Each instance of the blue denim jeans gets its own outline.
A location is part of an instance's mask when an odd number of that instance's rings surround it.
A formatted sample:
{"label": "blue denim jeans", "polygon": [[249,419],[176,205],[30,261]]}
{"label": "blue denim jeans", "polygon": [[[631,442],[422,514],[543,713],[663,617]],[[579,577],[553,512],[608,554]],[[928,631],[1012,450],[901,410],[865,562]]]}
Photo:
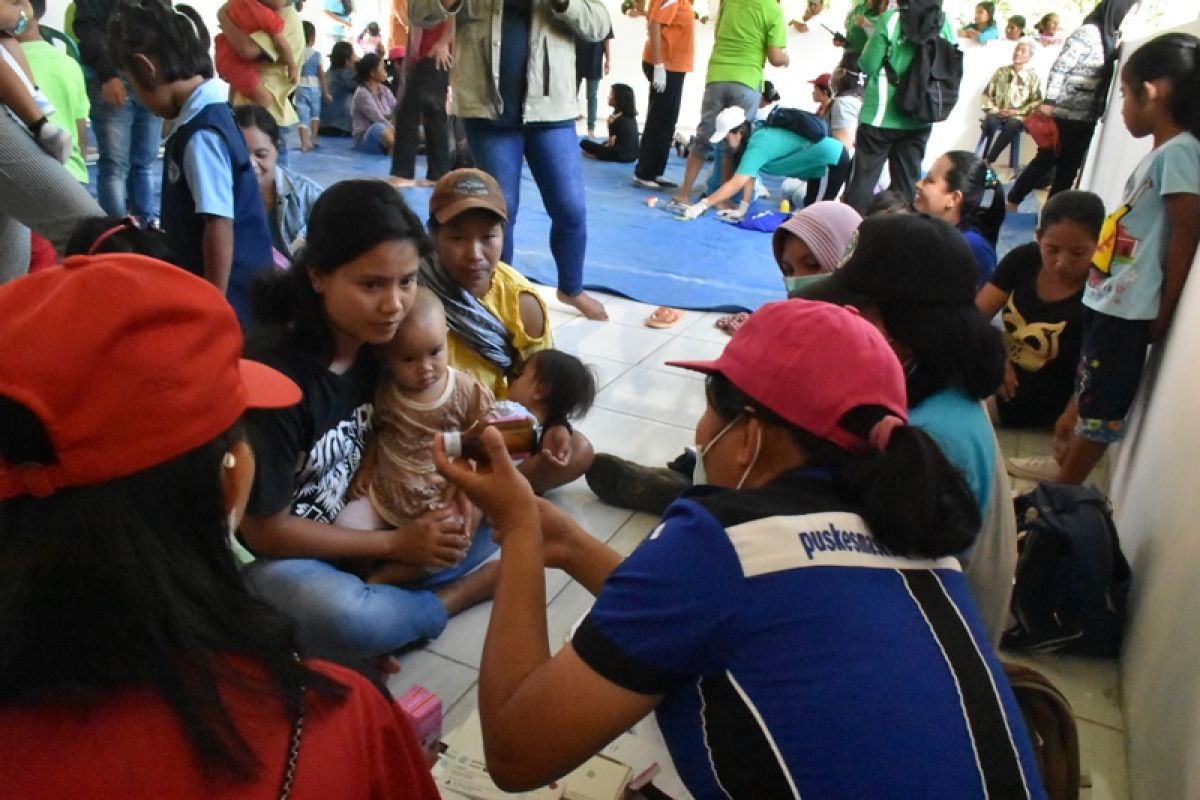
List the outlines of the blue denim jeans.
{"label": "blue denim jeans", "polygon": [[94,80],[88,80],[87,87],[91,110],[90,116],[99,151],[97,192],[99,203],[108,215],[120,218],[128,214],[144,219],[157,219],[160,214],[159,203],[152,181],[161,136],[162,120],[144,107],[137,99],[132,88],[125,82],[127,100],[120,108],[113,108],[103,98],[101,84]]}
{"label": "blue denim jeans", "polygon": [[299,638],[306,656],[324,658],[355,667],[368,659],[393,652],[412,642],[437,637],[447,625],[448,618],[445,608],[432,591],[474,570],[499,549],[487,524],[482,523],[463,561],[417,584],[402,588],[390,585],[365,583],[362,579],[327,562],[315,559],[256,560],[244,568],[243,577],[251,592],[295,621]]}
{"label": "blue denim jeans", "polygon": [[551,221],[550,247],[558,272],[558,289],[568,296],[578,295],[583,289],[583,267],[587,244],[586,212],[580,150],[573,123],[514,126],[498,125],[482,119],[464,119],[469,144],[477,166],[494,177],[503,191],[508,209],[508,214],[502,260],[512,265],[514,248],[513,231],[519,208],[522,161],[527,161]]}

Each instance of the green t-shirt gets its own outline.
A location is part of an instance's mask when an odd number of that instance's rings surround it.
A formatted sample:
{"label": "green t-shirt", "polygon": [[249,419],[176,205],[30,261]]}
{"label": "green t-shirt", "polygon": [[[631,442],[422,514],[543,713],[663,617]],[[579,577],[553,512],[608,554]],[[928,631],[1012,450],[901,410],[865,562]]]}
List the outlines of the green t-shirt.
{"label": "green t-shirt", "polygon": [[706,82],[737,82],[757,91],[762,87],[763,67],[767,46],[786,47],[786,31],[782,9],[776,0],[737,0],[733,2],[722,3],[715,31],[715,41],[709,61]]}
{"label": "green t-shirt", "polygon": [[81,183],[88,183],[88,174],[79,139],[77,121],[89,118],[90,106],[83,74],[78,62],[49,43],[42,41],[22,43],[22,48],[38,86],[55,107],[55,113],[47,117],[50,123],[63,129],[71,135],[73,143],[71,154],[65,166],[68,172]]}
{"label": "green t-shirt", "polygon": [[819,179],[831,165],[835,165],[840,159],[843,149],[842,143],[829,136],[819,142],[814,143],[796,133],[779,127],[762,126],[755,129],[750,138],[742,158],[736,170],[736,174],[753,176],[762,171],[772,175],[791,177],[807,180]]}

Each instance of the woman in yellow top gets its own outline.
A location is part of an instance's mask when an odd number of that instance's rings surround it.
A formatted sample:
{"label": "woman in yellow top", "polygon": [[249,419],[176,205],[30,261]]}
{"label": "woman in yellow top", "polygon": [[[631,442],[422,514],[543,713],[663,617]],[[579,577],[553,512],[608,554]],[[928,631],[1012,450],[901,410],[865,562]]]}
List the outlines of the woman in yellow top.
{"label": "woman in yellow top", "polygon": [[[502,192],[491,175],[476,169],[458,169],[447,174],[438,181],[430,201],[428,226],[438,257],[422,262],[420,279],[442,299],[451,333],[447,344],[450,365],[471,375],[502,399],[507,397],[509,380],[516,377],[531,353],[553,347],[547,307],[533,285],[512,267],[500,261],[508,209]],[[521,464],[521,470],[538,493],[577,479],[591,465],[594,454],[589,440],[563,423],[549,425],[543,433],[542,450]]]}

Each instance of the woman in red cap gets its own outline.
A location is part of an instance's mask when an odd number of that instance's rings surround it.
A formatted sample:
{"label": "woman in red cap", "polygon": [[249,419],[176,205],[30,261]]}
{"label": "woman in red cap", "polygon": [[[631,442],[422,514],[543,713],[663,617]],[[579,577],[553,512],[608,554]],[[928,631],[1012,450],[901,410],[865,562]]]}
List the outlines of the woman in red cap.
{"label": "woman in red cap", "polygon": [[68,257],[65,265],[0,287],[0,325],[6,345],[0,353],[0,636],[0,796],[18,798],[206,798],[343,797],[437,798],[416,740],[399,710],[361,676],[331,664],[299,658],[292,622],[245,591],[230,542],[250,492],[256,462],[238,421],[248,408],[288,408],[301,399],[297,385],[265,365],[241,360],[242,339],[235,313],[215,287],[181,269],[135,254]]}
{"label": "woman in red cap", "polygon": [[[483,434],[493,466],[479,473],[434,447],[438,467],[489,513],[502,548],[493,615],[482,655],[479,702],[489,772],[507,790],[535,788],[567,772],[654,709],[677,770],[694,797],[1044,797],[1022,718],[978,617],[954,554],[970,543],[980,519],[968,487],[927,434],[906,424],[905,374],[885,336],[852,309],[792,299],[769,304],[750,317],[715,361],[675,364],[706,374],[707,409],[696,426],[697,486],[671,505],[653,534],[625,559],[531,492],[505,455],[498,431]],[[568,643],[552,655],[545,623],[544,566],[563,568],[598,597]]]}

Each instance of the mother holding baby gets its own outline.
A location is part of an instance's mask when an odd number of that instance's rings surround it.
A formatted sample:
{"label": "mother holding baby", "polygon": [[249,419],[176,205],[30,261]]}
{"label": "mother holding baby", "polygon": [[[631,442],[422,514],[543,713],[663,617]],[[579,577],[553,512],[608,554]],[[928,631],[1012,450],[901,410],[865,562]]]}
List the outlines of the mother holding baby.
{"label": "mother holding baby", "polygon": [[[472,535],[461,511],[450,506],[431,510],[405,525],[383,530],[356,530],[337,523],[362,457],[381,369],[374,348],[391,340],[416,297],[419,264],[433,251],[417,217],[394,190],[382,181],[353,180],[332,185],[316,203],[309,221],[307,243],[288,272],[272,277],[255,298],[255,314],[262,324],[252,332],[246,349],[291,378],[303,389],[303,401],[292,408],[248,414],[246,426],[258,463],[251,498],[237,538],[246,547],[244,576],[253,593],[294,618],[306,653],[361,667],[389,664],[391,653],[414,641],[438,636],[451,616],[491,596],[495,565],[480,566],[496,548],[485,525]],[[406,565],[427,576],[401,586],[366,582],[362,576],[383,563]]]}

